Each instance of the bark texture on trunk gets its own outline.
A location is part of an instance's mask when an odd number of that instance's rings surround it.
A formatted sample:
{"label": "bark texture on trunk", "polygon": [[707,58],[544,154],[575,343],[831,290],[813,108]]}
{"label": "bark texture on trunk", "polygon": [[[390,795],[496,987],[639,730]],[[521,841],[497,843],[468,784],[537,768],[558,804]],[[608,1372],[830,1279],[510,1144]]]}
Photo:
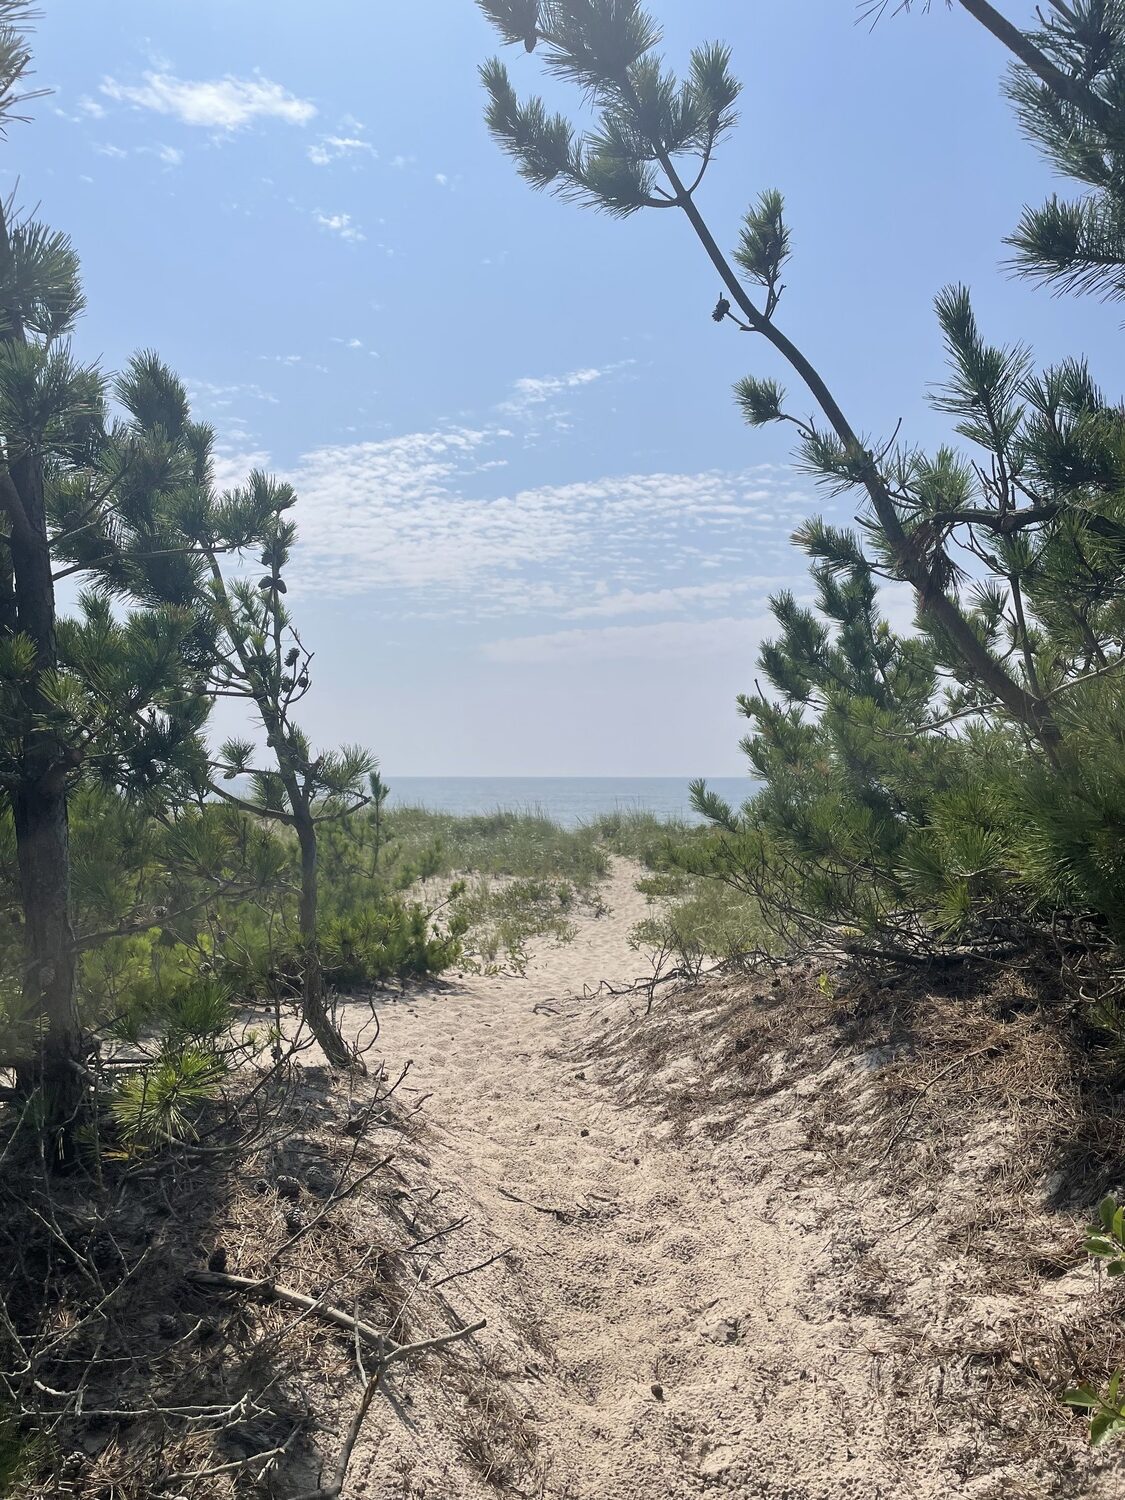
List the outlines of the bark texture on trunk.
{"label": "bark texture on trunk", "polygon": [[11,791],[25,938],[23,992],[27,1013],[38,1020],[41,1035],[38,1047],[20,1071],[23,1084],[44,1090],[47,1128],[66,1154],[86,1095],[80,1068],[85,1048],[76,997],[76,959],[71,913],[66,757],[65,748],[47,722],[51,710],[41,678],[57,667],[55,604],[41,465],[36,456],[26,455],[9,464],[8,477],[22,510],[23,525],[13,527],[8,540],[16,628],[34,643],[36,670],[21,691],[26,711],[19,782]]}

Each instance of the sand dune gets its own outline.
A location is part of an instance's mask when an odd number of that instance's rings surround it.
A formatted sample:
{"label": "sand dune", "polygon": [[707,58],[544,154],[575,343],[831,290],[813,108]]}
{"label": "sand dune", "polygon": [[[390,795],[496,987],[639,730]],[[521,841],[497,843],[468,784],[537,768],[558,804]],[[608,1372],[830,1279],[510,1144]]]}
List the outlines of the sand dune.
{"label": "sand dune", "polygon": [[[906,1446],[892,1419],[895,1403],[893,1294],[872,1285],[869,1225],[834,1199],[831,1173],[807,1180],[800,1113],[802,1084],[732,1131],[707,1125],[684,1132],[641,1102],[629,1103],[629,1054],[613,1046],[644,1001],[607,991],[649,972],[645,957],[629,949],[628,929],[646,911],[628,866],[618,863],[605,892],[607,915],[582,914],[573,944],[539,947],[522,977],[461,977],[381,1008],[382,1044],[391,1072],[412,1058],[411,1087],[428,1095],[421,1164],[443,1217],[470,1220],[435,1263],[435,1273],[452,1274],[506,1251],[489,1266],[454,1282],[458,1316],[489,1318],[458,1373],[406,1375],[409,1418],[375,1417],[355,1458],[350,1494],[438,1500],[506,1493],[560,1500],[678,1500],[719,1493],[764,1500],[936,1500],[956,1493],[984,1497],[1077,1494],[1064,1480],[1020,1467],[1001,1443],[992,1455],[986,1427],[939,1423],[932,1405],[918,1417],[923,1433]],[[1119,1494],[1120,1470],[1110,1458],[1085,1471],[1083,1494]],[[706,1094],[708,1082],[686,1062],[674,1062],[664,1085]],[[925,1276],[923,1251],[914,1234],[894,1240],[894,1251]],[[934,1360],[915,1384],[923,1393],[945,1370]]]}

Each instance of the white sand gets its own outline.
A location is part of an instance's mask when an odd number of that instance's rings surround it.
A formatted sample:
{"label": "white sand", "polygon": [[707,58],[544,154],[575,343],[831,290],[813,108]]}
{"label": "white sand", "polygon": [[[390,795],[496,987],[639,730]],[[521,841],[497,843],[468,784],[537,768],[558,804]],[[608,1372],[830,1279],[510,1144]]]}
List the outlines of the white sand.
{"label": "white sand", "polygon": [[[719,1144],[697,1131],[683,1144],[643,1108],[621,1105],[619,1082],[597,1045],[598,1033],[618,1027],[632,1002],[589,994],[604,980],[619,984],[646,974],[648,965],[627,944],[628,927],[646,912],[628,867],[618,863],[606,892],[609,916],[581,915],[573,944],[537,950],[523,978],[467,978],[381,1010],[383,1048],[391,1071],[412,1057],[411,1085],[429,1094],[419,1178],[439,1190],[437,1217],[471,1216],[433,1273],[459,1270],[510,1246],[509,1257],[444,1289],[457,1317],[490,1319],[467,1359],[479,1362],[479,1411],[435,1368],[406,1375],[406,1407],[373,1410],[349,1479],[347,1495],[428,1500],[507,1493],[557,1500],[674,1500],[722,1493],[757,1500],[936,1500],[955,1494],[983,1497],[1066,1494],[1028,1473],[1026,1489],[1007,1461],[983,1478],[965,1458],[977,1439],[924,1414],[931,1433],[907,1455],[891,1434],[890,1310],[857,1304],[854,1265],[864,1250],[829,1188],[788,1180],[796,1127],[764,1131],[752,1123]],[[505,1424],[538,1445],[534,1459],[497,1491],[465,1456],[465,1431],[481,1430],[499,1454]]]}

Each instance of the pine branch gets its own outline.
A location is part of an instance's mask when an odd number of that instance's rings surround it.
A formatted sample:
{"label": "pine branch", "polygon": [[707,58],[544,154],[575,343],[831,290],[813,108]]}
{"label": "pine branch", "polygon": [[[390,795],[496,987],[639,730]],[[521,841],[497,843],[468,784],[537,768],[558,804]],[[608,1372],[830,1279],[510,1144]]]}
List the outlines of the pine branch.
{"label": "pine branch", "polygon": [[800,375],[835,432],[846,454],[858,461],[859,478],[868,495],[901,574],[915,589],[922,609],[947,634],[967,664],[994,696],[1036,736],[1050,755],[1061,736],[1044,704],[1025,691],[1002,667],[982,644],[956,604],[943,590],[934,588],[931,566],[908,537],[883,479],[823,378],[807,358],[750,299],[695,204],[686,194],[671,159],[654,145],[655,154],[673,187],[681,206],[723,282],[755,333],[761,333]]}
{"label": "pine branch", "polygon": [[1080,79],[1063,72],[1040,50],[1028,36],[1009,21],[986,0],[958,0],[962,7],[977,20],[1060,99],[1071,105],[1090,122],[1112,139],[1120,136],[1122,125],[1117,113]]}

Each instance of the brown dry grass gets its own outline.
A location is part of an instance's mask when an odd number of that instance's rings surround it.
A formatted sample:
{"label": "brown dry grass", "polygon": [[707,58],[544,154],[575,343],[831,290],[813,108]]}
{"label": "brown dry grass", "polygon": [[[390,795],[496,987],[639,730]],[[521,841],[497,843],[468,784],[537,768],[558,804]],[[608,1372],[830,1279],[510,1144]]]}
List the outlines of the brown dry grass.
{"label": "brown dry grass", "polygon": [[[199,1121],[208,1149],[172,1149],[146,1161],[104,1161],[69,1178],[48,1177],[13,1141],[0,1186],[0,1403],[24,1449],[23,1475],[9,1489],[13,1497],[80,1495],[91,1500],[141,1500],[168,1493],[209,1500],[260,1492],[263,1482],[283,1483],[287,1492],[315,1486],[325,1464],[330,1468],[363,1390],[362,1353],[347,1334],[277,1299],[196,1285],[188,1274],[207,1266],[292,1287],[384,1329],[398,1344],[446,1332],[460,1322],[443,1296],[428,1289],[430,1259],[414,1247],[440,1223],[428,1201],[410,1117],[386,1096],[388,1081],[380,1076],[348,1089],[321,1068],[295,1068],[262,1083],[244,1072]],[[398,1364],[386,1384],[392,1398],[406,1371]]]}
{"label": "brown dry grass", "polygon": [[[1084,1230],[1101,1195],[1125,1182],[1125,1052],[1119,1039],[1093,1023],[1088,997],[1100,976],[1076,977],[1045,953],[1030,953],[1020,962],[892,974],[806,959],[667,993],[648,1022],[639,1017],[602,1037],[602,1055],[613,1069],[622,1103],[655,1109],[678,1139],[732,1140],[754,1120],[792,1132],[788,1169],[776,1156],[759,1173],[799,1172],[802,1183],[823,1181],[832,1198],[858,1213],[873,1243],[850,1267],[847,1313],[897,1309],[896,1347],[887,1367],[887,1422],[906,1444],[926,1425],[936,1431],[982,1423],[1014,1460],[1028,1466],[1027,1488],[1001,1486],[996,1496],[1073,1494],[1080,1420],[1059,1398],[1078,1379],[1100,1386],[1125,1363],[1120,1282],[1092,1284],[1083,1248]],[[931,1284],[942,1311],[937,1324],[917,1286]]]}

